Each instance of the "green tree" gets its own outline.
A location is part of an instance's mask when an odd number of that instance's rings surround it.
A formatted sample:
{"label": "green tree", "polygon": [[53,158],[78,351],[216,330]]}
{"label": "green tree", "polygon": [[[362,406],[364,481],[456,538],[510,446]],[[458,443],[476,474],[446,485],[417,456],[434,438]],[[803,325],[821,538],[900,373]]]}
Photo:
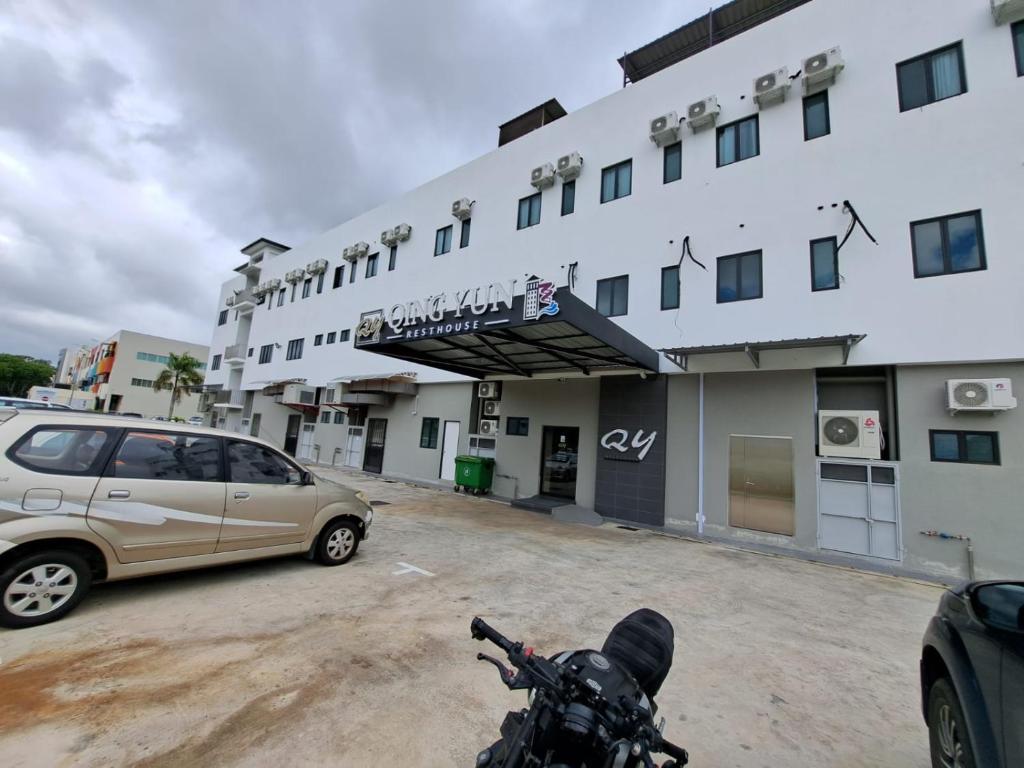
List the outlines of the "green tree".
{"label": "green tree", "polygon": [[170,353],[168,362],[165,368],[154,381],[153,387],[154,391],[170,390],[172,394],[168,414],[168,420],[172,418],[175,405],[181,401],[183,395],[188,393],[194,388],[203,384],[204,378],[199,369],[201,362],[186,352],[180,355]]}
{"label": "green tree", "polygon": [[51,384],[56,369],[49,362],[25,356],[0,353],[0,395],[15,397],[25,397],[32,386]]}

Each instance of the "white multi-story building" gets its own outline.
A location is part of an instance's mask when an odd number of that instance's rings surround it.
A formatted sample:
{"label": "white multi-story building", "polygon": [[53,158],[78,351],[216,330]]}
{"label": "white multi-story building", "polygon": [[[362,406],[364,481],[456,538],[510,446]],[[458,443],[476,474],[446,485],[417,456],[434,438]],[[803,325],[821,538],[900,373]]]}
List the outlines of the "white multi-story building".
{"label": "white multi-story building", "polygon": [[306,460],[452,483],[457,452],[495,457],[494,493],[540,509],[573,502],[614,520],[941,577],[1017,574],[1024,538],[1016,480],[1024,466],[1024,415],[1011,394],[1024,383],[1024,260],[1019,259],[1024,66],[1024,14],[1019,1],[735,0],[620,60],[628,86],[569,115],[554,99],[502,126],[498,149],[293,249],[261,238],[242,250],[247,260],[222,290],[207,379],[217,424],[269,438]]}

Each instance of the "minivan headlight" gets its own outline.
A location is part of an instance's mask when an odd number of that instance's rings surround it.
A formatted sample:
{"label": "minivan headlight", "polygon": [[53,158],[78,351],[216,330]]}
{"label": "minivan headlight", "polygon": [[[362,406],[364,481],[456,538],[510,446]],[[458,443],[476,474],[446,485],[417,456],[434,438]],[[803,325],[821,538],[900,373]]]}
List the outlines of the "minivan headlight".
{"label": "minivan headlight", "polygon": [[366,506],[372,510],[372,506],[367,495],[364,491],[358,491],[355,495],[356,498]]}

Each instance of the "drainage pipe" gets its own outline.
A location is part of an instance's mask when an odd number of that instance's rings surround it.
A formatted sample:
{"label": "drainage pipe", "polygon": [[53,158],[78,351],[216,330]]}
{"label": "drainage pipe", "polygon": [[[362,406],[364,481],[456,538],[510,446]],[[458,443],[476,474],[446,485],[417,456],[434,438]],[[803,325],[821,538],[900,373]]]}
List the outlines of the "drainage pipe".
{"label": "drainage pipe", "polygon": [[697,526],[698,534],[703,535],[705,519],[704,510],[704,412],[704,373],[700,372],[699,377],[698,432],[698,495]]}

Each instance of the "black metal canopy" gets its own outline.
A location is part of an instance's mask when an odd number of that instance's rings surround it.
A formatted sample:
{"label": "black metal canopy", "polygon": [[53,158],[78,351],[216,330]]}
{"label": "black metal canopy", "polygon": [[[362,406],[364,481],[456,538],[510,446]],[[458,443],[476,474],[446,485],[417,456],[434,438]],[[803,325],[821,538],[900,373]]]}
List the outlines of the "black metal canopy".
{"label": "black metal canopy", "polygon": [[368,339],[356,335],[355,346],[361,349],[475,378],[510,375],[528,377],[542,373],[574,372],[588,375],[592,372],[620,369],[639,369],[658,372],[659,354],[575,296],[566,287],[554,291],[557,313],[529,319],[524,312],[525,296],[513,297],[512,307],[473,316],[468,308],[446,311],[439,319],[408,326],[397,332],[385,323],[376,337]]}
{"label": "black metal canopy", "polygon": [[696,355],[737,352],[746,352],[755,368],[760,368],[760,352],[768,350],[796,349],[834,346],[842,349],[842,365],[847,363],[851,347],[865,338],[866,334],[847,334],[843,335],[763,341],[751,341],[728,344],[672,348],[661,350],[668,358],[682,369],[687,370],[689,356]]}

